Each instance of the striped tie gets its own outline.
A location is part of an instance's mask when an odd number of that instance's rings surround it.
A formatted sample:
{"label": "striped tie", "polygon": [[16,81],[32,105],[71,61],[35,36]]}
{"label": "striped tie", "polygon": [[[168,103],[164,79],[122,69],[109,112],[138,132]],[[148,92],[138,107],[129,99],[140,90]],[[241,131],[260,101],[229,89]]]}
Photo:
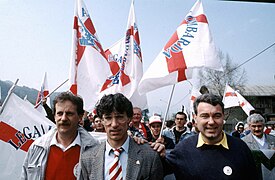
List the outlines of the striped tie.
{"label": "striped tie", "polygon": [[110,167],[109,174],[110,180],[120,180],[124,179],[122,177],[122,167],[119,160],[119,157],[120,153],[124,150],[121,148],[117,149],[113,149],[114,153],[114,159]]}

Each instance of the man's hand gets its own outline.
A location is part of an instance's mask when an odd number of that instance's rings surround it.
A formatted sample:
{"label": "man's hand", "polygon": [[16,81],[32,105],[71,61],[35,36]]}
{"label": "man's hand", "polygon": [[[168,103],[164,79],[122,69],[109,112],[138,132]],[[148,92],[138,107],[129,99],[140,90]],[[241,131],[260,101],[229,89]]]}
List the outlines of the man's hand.
{"label": "man's hand", "polygon": [[161,157],[165,157],[166,152],[165,147],[165,145],[161,143],[163,141],[161,139],[157,139],[156,142],[151,143],[151,147],[160,154]]}
{"label": "man's hand", "polygon": [[148,141],[142,138],[134,136],[133,138],[136,143],[139,144],[143,144],[148,142]]}

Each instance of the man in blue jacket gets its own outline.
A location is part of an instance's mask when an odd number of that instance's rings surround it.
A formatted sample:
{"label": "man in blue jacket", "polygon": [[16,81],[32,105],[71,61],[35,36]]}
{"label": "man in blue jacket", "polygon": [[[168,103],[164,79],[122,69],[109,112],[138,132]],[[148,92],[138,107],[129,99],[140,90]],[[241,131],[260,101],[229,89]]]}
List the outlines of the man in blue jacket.
{"label": "man in blue jacket", "polygon": [[188,138],[183,141],[179,142],[175,149],[168,154],[164,163],[165,174],[174,173],[177,179],[250,179],[258,179],[255,162],[248,147],[242,140],[226,135],[223,130],[224,116],[224,105],[220,97],[212,94],[203,94],[196,99],[194,105],[195,116],[194,117],[196,125],[200,133]]}

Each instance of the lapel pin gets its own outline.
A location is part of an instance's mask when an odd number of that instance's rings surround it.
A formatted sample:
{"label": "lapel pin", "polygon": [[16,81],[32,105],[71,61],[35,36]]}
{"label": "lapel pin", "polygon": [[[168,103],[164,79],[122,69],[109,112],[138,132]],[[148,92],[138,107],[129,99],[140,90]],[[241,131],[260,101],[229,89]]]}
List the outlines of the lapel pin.
{"label": "lapel pin", "polygon": [[138,161],[137,159],[136,164],[138,164],[139,166],[140,162],[139,159]]}

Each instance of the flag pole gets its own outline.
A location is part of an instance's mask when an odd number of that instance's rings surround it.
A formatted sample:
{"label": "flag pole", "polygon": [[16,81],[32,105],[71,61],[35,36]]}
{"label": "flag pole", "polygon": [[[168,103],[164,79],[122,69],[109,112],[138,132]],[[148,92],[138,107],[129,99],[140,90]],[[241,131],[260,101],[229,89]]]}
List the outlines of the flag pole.
{"label": "flag pole", "polygon": [[[46,96],[44,97],[47,98],[50,96],[62,86],[70,79],[67,79],[58,86],[50,93]],[[35,106],[34,108],[36,108],[42,103],[43,99],[41,99]]]}
{"label": "flag pole", "polygon": [[8,100],[11,95],[11,94],[13,91],[19,80],[18,78],[16,81],[9,90],[8,93],[7,97],[6,97],[0,110],[0,114],[1,114],[3,110],[6,105]]}
{"label": "flag pole", "polygon": [[172,89],[170,95],[169,100],[167,104],[167,106],[164,117],[164,122],[163,120],[162,125],[159,138],[161,137],[164,127],[165,123],[166,120],[168,115],[169,109],[173,94],[175,86],[175,83],[172,87]]}

